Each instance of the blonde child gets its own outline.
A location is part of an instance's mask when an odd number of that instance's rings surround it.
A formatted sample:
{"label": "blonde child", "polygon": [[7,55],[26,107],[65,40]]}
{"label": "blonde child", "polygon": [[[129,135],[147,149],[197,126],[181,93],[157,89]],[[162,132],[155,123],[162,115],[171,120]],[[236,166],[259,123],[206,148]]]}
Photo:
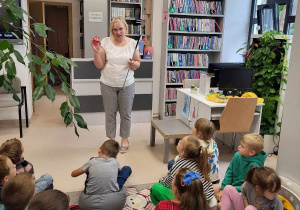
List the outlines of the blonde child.
{"label": "blonde child", "polygon": [[278,191],[280,190],[281,186],[281,181],[280,179],[274,170],[268,167],[252,167],[248,172],[246,176],[245,182],[242,186],[241,191],[241,196],[238,192],[233,186],[227,185],[224,190],[223,195],[221,207],[222,210],[230,210],[233,203],[233,205],[235,210],[253,210],[262,209],[283,210],[282,203],[278,195]]}
{"label": "blonde child", "polygon": [[195,123],[193,130],[193,135],[197,136],[200,141],[201,146],[203,146],[207,148],[208,154],[208,161],[210,165],[211,170],[210,173],[210,177],[215,193],[219,192],[220,184],[219,186],[220,181],[219,172],[219,151],[217,145],[217,144],[212,138],[215,132],[215,128],[214,124],[210,121],[204,118],[199,118]]}
{"label": "blonde child", "polygon": [[[16,173],[19,174],[24,172],[28,173],[32,175],[33,179],[35,179],[34,170],[33,166],[31,163],[24,159],[23,152],[24,154],[24,148],[20,140],[16,139],[11,139],[6,141],[1,145],[0,150],[0,154],[4,154],[10,158],[13,164],[16,164]],[[35,194],[39,194],[38,193],[47,189],[53,189],[53,179],[51,175],[49,174],[43,174],[39,179],[35,180]]]}
{"label": "blonde child", "polygon": [[245,177],[249,169],[254,166],[263,166],[267,155],[263,150],[264,146],[262,136],[253,132],[252,134],[246,134],[241,138],[241,142],[238,148],[238,152],[235,153],[228,167],[223,181],[220,190],[216,195],[217,200],[221,201],[223,193],[223,189],[228,185],[232,185],[239,192],[241,191],[241,187],[244,182]]}
{"label": "blonde child", "polygon": [[172,190],[174,194],[174,199],[170,201],[162,201],[158,203],[155,209],[156,210],[198,210],[200,206],[202,210],[208,210],[210,209],[205,197],[203,187],[202,180],[202,176],[198,172],[192,171],[186,168],[183,168],[178,170],[176,174],[172,183]]}
{"label": "blonde child", "polygon": [[211,183],[209,177],[210,166],[208,162],[208,157],[206,148],[202,147],[198,140],[196,136],[191,135],[185,137],[178,142],[177,149],[181,157],[178,161],[176,161],[169,171],[166,177],[162,177],[159,181],[159,183],[157,183],[152,186],[150,195],[152,201],[155,205],[159,202],[165,200],[171,200],[175,197],[172,191],[172,182],[177,171],[183,168],[189,168],[189,169],[197,172],[201,175],[204,191],[206,198],[209,203],[210,207],[215,206],[216,202],[214,195],[214,191]]}

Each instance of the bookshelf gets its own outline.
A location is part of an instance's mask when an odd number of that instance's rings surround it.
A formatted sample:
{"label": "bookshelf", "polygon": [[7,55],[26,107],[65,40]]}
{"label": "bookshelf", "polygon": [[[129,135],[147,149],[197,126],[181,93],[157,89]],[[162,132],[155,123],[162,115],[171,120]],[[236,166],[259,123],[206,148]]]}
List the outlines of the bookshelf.
{"label": "bookshelf", "polygon": [[139,35],[144,35],[144,32],[142,26],[144,25],[142,17],[143,7],[143,0],[110,0],[110,19],[111,21],[114,17],[123,16],[126,21],[128,25],[128,33],[125,35],[127,36],[134,39],[138,39]]}
{"label": "bookshelf", "polygon": [[188,78],[200,78],[200,73],[207,71],[210,62],[219,62],[222,49],[222,43],[224,15],[225,0],[206,1],[194,0],[163,0],[163,7],[164,13],[168,16],[167,21],[162,23],[162,46],[160,88],[161,86],[159,109],[160,119],[164,118],[175,117],[176,113],[176,103],[177,93],[176,88],[183,88],[183,79]]}

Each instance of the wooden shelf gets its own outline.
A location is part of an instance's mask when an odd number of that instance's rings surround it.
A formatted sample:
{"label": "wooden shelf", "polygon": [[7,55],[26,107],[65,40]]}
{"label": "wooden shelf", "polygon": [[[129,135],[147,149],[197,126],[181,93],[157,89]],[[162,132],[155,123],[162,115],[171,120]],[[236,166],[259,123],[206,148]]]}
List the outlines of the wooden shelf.
{"label": "wooden shelf", "polygon": [[216,15],[206,14],[202,14],[186,13],[169,13],[170,16],[184,16],[199,17],[218,17],[222,18],[225,16],[223,15]]}
{"label": "wooden shelf", "polygon": [[176,52],[178,51],[185,52],[221,52],[221,50],[206,50],[192,49],[168,49],[169,52],[174,52],[172,51]]}
{"label": "wooden shelf", "polygon": [[208,69],[208,66],[167,66],[168,69]]}
{"label": "wooden shelf", "polygon": [[170,35],[171,33],[174,34],[189,34],[198,35],[196,34],[201,35],[221,35],[224,33],[220,32],[196,32],[180,31],[169,31]]}
{"label": "wooden shelf", "polygon": [[138,2],[123,2],[111,1],[111,4],[123,4],[136,5],[141,5],[141,2],[137,3]]}
{"label": "wooden shelf", "polygon": [[171,86],[179,86],[184,84],[182,83],[166,83],[166,85]]}

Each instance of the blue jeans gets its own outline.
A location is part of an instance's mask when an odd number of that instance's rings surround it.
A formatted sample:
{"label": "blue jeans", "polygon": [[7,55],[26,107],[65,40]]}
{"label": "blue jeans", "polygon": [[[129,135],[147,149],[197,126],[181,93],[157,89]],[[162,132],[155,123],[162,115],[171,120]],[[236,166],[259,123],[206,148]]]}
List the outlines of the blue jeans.
{"label": "blue jeans", "polygon": [[174,164],[175,162],[175,160],[170,160],[168,163],[168,170],[170,170]]}
{"label": "blue jeans", "polygon": [[42,191],[49,189],[53,189],[53,179],[51,175],[49,174],[46,174],[42,175],[39,179],[35,180],[35,194],[37,194]]}
{"label": "blue jeans", "polygon": [[124,166],[118,174],[117,182],[119,186],[119,190],[121,190],[126,181],[131,174],[132,172],[131,168],[128,166]]}

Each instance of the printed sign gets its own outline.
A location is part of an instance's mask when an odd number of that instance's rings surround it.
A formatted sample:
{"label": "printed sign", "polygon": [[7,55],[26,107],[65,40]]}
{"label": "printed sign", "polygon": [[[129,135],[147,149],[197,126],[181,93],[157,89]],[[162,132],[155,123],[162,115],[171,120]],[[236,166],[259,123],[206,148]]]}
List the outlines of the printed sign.
{"label": "printed sign", "polygon": [[101,12],[89,12],[89,22],[103,22],[103,13]]}

